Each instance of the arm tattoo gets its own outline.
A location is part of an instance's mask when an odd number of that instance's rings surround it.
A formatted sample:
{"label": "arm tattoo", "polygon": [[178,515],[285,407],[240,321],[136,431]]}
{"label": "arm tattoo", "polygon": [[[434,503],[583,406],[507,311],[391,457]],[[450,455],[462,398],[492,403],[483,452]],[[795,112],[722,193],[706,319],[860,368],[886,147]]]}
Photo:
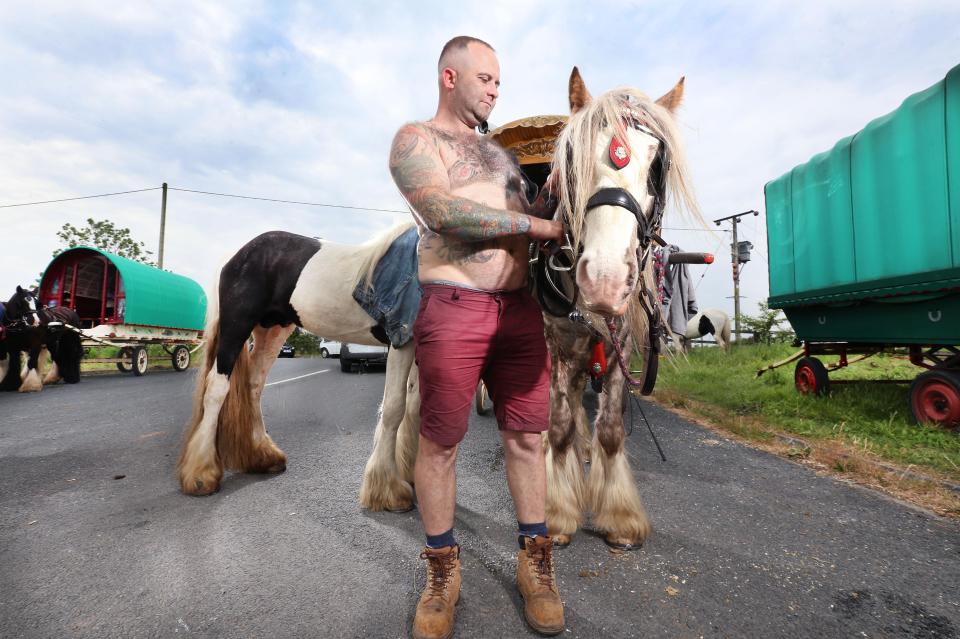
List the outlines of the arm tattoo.
{"label": "arm tattoo", "polygon": [[394,141],[390,157],[390,169],[397,186],[430,230],[441,235],[448,235],[465,242],[479,242],[501,237],[528,234],[530,227],[530,219],[526,214],[490,207],[466,198],[451,195],[450,179],[436,148],[422,131],[409,124],[400,130]]}

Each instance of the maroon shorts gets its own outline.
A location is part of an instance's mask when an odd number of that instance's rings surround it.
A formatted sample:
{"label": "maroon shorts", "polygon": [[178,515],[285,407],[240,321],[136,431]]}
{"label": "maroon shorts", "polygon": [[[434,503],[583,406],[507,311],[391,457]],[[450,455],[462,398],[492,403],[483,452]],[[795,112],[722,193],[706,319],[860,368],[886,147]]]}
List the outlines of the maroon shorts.
{"label": "maroon shorts", "polygon": [[487,386],[501,431],[544,432],[549,424],[550,359],[546,347],[541,309],[526,289],[508,292],[484,292],[443,284],[423,284],[423,295],[413,333],[419,370],[421,434],[428,439],[443,446],[453,446],[464,438],[478,383],[482,379]]}

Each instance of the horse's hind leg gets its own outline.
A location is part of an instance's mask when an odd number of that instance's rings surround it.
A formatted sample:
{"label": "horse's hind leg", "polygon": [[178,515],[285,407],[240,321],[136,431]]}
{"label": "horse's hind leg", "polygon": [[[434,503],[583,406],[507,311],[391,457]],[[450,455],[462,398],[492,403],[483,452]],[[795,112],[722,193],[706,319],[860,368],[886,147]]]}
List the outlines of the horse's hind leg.
{"label": "horse's hind leg", "polygon": [[282,345],[295,329],[294,325],[286,327],[275,326],[268,329],[258,326],[254,330],[254,349],[251,355],[250,378],[251,406],[253,410],[253,427],[250,433],[250,452],[239,470],[254,473],[270,473],[283,472],[286,468],[286,456],[267,433],[262,413],[261,400],[263,389],[270,370],[276,361]]}
{"label": "horse's hind leg", "polygon": [[583,469],[578,442],[578,421],[586,422],[582,405],[582,395],[585,383],[585,377],[573,373],[571,365],[552,356],[550,425],[545,441],[547,486],[546,499],[546,518],[549,532],[557,545],[570,544],[571,537],[582,524],[584,507],[584,490]]}
{"label": "horse's hind leg", "polygon": [[650,533],[651,526],[638,492],[634,478],[627,459],[624,444],[625,436],[622,411],[624,387],[624,379],[615,368],[606,381],[596,422],[592,462],[587,487],[595,527],[605,533],[607,543],[615,547],[626,549],[638,548]]}
{"label": "horse's hind leg", "polygon": [[399,349],[392,350],[388,358],[383,400],[374,436],[374,448],[368,460],[364,471],[359,500],[362,507],[375,511],[386,510],[397,512],[407,511],[412,507],[413,493],[411,485],[400,476],[397,461],[397,448],[398,430],[406,412],[408,381],[414,358],[414,347],[411,343]]}

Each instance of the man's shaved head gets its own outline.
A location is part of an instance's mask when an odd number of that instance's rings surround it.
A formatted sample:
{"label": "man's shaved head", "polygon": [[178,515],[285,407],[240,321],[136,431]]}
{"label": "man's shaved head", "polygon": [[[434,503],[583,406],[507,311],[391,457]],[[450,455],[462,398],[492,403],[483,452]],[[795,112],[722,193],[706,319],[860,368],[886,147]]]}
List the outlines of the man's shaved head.
{"label": "man's shaved head", "polygon": [[475,43],[483,46],[487,48],[491,51],[495,51],[491,45],[484,41],[474,37],[468,36],[457,36],[448,41],[444,46],[441,52],[438,63],[438,73],[442,73],[444,68],[454,66],[453,62],[457,55],[465,51],[470,43]]}

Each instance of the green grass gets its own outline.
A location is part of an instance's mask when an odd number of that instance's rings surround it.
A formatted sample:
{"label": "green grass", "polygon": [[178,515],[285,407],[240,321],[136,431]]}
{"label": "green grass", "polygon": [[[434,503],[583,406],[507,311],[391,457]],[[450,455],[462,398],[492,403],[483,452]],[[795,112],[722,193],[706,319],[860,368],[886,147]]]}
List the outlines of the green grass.
{"label": "green grass", "polygon": [[[738,434],[760,439],[773,437],[770,430],[795,435],[813,443],[818,440],[838,440],[857,449],[903,466],[932,469],[960,481],[960,435],[933,427],[913,423],[908,402],[909,384],[885,385],[865,383],[833,385],[830,396],[820,398],[800,395],[794,388],[793,375],[795,362],[756,378],[756,371],[769,363],[784,359],[797,350],[787,345],[742,345],[727,354],[716,348],[697,348],[687,355],[689,362],[677,357],[677,367],[666,361],[661,363],[657,389],[669,402],[682,407],[686,399],[719,407],[730,415],[743,416],[741,428],[751,431]],[[923,370],[900,357],[881,354],[832,373],[831,379],[911,379]],[[823,357],[825,365],[837,361],[837,357]]]}

